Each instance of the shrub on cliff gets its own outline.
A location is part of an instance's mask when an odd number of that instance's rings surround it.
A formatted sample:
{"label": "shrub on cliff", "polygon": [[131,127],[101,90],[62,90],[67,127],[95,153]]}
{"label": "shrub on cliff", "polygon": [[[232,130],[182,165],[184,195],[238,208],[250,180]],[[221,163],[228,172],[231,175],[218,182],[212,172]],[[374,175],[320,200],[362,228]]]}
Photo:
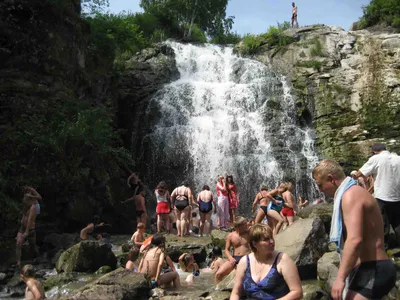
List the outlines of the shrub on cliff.
{"label": "shrub on cliff", "polygon": [[371,26],[382,23],[386,25],[395,27],[400,29],[400,1],[396,0],[372,0],[369,5],[363,7],[363,15],[360,20],[360,27],[363,28]]}

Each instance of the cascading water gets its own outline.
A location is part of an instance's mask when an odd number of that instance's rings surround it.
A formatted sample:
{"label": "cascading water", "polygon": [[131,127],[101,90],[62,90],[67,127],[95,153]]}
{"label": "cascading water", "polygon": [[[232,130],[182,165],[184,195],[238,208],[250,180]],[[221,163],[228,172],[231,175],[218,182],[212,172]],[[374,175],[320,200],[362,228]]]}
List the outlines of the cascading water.
{"label": "cascading water", "polygon": [[240,192],[241,201],[239,211],[246,214],[250,212],[251,203],[261,183],[267,183],[269,187],[274,188],[283,180],[289,180],[296,183],[297,191],[307,197],[316,197],[316,190],[310,177],[312,168],[318,159],[313,150],[313,142],[308,131],[296,126],[296,107],[285,79],[277,76],[266,66],[259,62],[234,55],[232,48],[209,45],[202,46],[172,42],[167,42],[175,51],[177,67],[180,73],[180,79],[167,85],[154,96],[147,111],[148,115],[157,116],[156,125],[145,138],[147,151],[151,151],[151,161],[147,162],[147,178],[153,181],[165,180],[173,186],[185,179],[190,182],[195,192],[199,192],[204,184],[208,184],[213,191],[218,174],[232,174]]}

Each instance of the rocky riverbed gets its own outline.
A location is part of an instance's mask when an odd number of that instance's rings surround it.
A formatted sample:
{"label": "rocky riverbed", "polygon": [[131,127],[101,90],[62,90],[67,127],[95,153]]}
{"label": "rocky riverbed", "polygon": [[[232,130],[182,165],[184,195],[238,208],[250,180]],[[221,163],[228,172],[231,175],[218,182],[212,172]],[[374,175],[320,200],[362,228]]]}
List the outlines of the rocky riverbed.
{"label": "rocky riverbed", "polygon": [[[77,300],[84,299],[216,299],[228,299],[234,282],[234,273],[231,274],[218,284],[214,282],[212,274],[203,272],[193,286],[186,286],[184,280],[184,273],[178,270],[181,276],[182,288],[178,290],[162,289],[151,289],[150,283],[144,276],[121,268],[126,264],[129,235],[114,235],[111,240],[112,248],[103,243],[95,241],[87,241],[76,243],[70,247],[58,250],[54,257],[50,257],[50,252],[43,255],[36,266],[38,278],[44,282],[47,297],[51,299]],[[322,204],[307,208],[299,213],[301,217],[290,227],[280,233],[276,239],[276,249],[289,254],[297,265],[302,281],[304,293],[304,299],[329,299],[329,293],[338,270],[339,262],[339,257],[333,246],[328,244],[328,235],[332,208],[332,204]],[[196,260],[202,268],[206,267],[208,254],[214,245],[225,246],[226,231],[213,230],[210,236],[201,238],[192,236],[180,238],[174,235],[166,235],[167,243],[167,254],[176,262],[181,254],[187,252],[193,253]],[[24,285],[12,268],[2,267],[0,271],[1,299],[22,299],[24,291]],[[387,252],[400,268],[400,249],[392,249]],[[400,279],[395,288],[386,299],[399,299]],[[57,240],[53,233],[51,240]],[[74,237],[69,241],[76,241]]]}

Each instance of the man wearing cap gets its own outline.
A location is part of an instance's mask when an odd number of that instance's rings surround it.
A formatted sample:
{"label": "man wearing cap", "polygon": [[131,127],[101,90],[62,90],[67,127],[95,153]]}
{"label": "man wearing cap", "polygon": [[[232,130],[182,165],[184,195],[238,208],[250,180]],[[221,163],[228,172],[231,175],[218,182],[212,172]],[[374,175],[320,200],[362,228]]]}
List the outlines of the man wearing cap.
{"label": "man wearing cap", "polygon": [[387,152],[385,145],[381,143],[377,143],[372,146],[373,157],[372,155],[354,176],[357,177],[373,175],[375,180],[374,185],[374,191],[375,197],[381,209],[384,221],[385,245],[387,242],[387,236],[389,232],[390,225],[392,226],[396,234],[397,243],[400,244],[400,157],[393,153]]}

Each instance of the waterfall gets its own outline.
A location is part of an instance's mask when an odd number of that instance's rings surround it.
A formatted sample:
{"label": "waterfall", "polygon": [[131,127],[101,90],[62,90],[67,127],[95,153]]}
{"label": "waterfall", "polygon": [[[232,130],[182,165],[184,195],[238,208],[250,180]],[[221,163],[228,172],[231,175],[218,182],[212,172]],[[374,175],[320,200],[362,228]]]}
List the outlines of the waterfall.
{"label": "waterfall", "polygon": [[239,211],[248,215],[252,202],[261,183],[266,183],[270,188],[274,188],[283,180],[289,180],[296,183],[297,191],[310,200],[318,194],[311,178],[311,171],[318,159],[314,152],[310,129],[300,128],[297,124],[296,106],[285,78],[277,76],[272,70],[260,62],[236,56],[232,48],[213,45],[200,45],[182,44],[172,41],[167,43],[175,50],[177,67],[180,73],[180,79],[166,85],[153,97],[146,112],[149,118],[155,119],[154,124],[145,138],[143,149],[151,153],[151,159],[147,162],[146,179],[154,181],[165,180],[173,188],[185,178],[189,181],[196,195],[206,183],[214,191],[218,174],[233,174],[234,180],[239,189],[241,201]]}

